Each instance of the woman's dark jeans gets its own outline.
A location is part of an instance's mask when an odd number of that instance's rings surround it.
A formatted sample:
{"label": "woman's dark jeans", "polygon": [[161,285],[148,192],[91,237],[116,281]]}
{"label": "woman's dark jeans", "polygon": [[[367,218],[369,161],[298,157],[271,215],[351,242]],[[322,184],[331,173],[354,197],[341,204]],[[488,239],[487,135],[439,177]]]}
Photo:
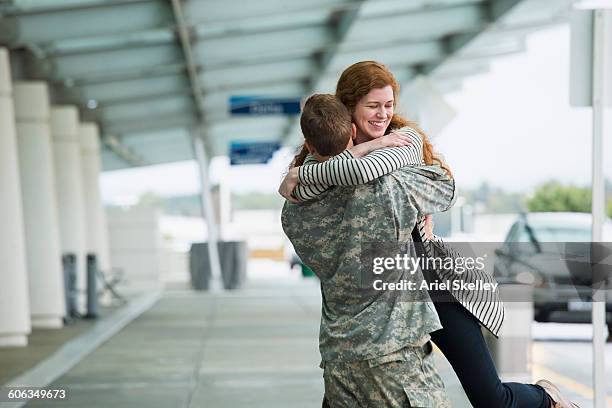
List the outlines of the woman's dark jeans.
{"label": "woman's dark jeans", "polygon": [[540,386],[529,384],[506,382],[501,382],[477,320],[465,308],[455,301],[443,301],[434,303],[443,327],[444,328],[431,334],[433,341],[443,353],[452,366],[460,381],[465,392],[474,408],[548,408],[552,405],[549,396]]}

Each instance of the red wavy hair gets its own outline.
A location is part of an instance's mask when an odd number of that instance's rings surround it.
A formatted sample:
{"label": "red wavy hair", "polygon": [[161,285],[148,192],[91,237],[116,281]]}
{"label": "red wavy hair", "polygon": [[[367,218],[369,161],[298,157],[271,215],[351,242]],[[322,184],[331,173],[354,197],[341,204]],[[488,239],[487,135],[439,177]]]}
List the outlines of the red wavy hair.
{"label": "red wavy hair", "polygon": [[[373,89],[382,88],[388,86],[392,86],[394,97],[394,109],[398,100],[399,96],[400,87],[393,75],[386,66],[375,61],[361,61],[350,66],[342,73],[338,81],[336,91],[336,96],[349,110],[352,114],[359,101]],[[414,129],[422,137],[423,143],[423,157],[426,164],[429,165],[438,164],[450,175],[452,175],[450,169],[440,156],[435,152],[429,138],[416,122],[404,118],[395,112],[385,133],[386,135],[393,130],[408,126]]]}

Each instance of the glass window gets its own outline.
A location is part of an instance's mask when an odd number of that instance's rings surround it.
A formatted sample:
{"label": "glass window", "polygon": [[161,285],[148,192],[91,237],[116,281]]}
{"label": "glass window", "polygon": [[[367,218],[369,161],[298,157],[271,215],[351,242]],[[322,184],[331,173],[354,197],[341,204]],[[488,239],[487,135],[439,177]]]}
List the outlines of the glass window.
{"label": "glass window", "polygon": [[512,242],[516,240],[516,236],[518,228],[518,224],[519,223],[515,222],[510,229],[506,237],[505,242],[506,243]]}
{"label": "glass window", "polygon": [[549,227],[539,227],[534,229],[534,235],[539,242],[589,242],[591,239],[591,233],[590,229],[582,228],[583,229],[577,228]]}

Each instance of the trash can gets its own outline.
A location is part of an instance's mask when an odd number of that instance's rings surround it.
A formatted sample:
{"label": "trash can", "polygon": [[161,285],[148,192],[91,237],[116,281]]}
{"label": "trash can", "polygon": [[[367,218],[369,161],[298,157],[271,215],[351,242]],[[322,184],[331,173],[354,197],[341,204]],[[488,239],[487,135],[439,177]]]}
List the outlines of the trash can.
{"label": "trash can", "polygon": [[87,313],[85,317],[90,318],[97,318],[99,315],[98,294],[97,289],[98,269],[97,258],[95,254],[87,254],[86,261],[87,259]]}
{"label": "trash can", "polygon": [[238,289],[242,287],[246,279],[248,251],[246,242],[242,241],[224,241],[219,243],[219,254],[221,266],[223,284],[225,289]]}
{"label": "trash can", "polygon": [[498,372],[503,381],[528,382],[532,381],[530,369],[531,359],[532,334],[531,329],[534,317],[533,304],[533,287],[530,285],[514,284],[499,284],[499,292],[505,306],[505,313],[504,322],[497,339],[484,329],[486,341],[496,366]]}
{"label": "trash can", "polygon": [[[223,286],[226,289],[238,289],[242,287],[246,279],[246,274],[248,255],[247,243],[243,241],[219,241],[218,248]],[[209,290],[211,275],[208,247],[208,243],[195,243],[191,245],[190,254],[190,271],[192,287],[197,290]]]}
{"label": "trash can", "polygon": [[67,253],[62,256],[64,283],[66,314],[64,321],[67,324],[71,323],[74,318],[80,317],[78,310],[77,269],[77,258],[75,254],[71,253]]}
{"label": "trash can", "polygon": [[193,243],[190,249],[190,275],[192,288],[196,290],[207,290],[209,289],[211,273],[207,243]]}

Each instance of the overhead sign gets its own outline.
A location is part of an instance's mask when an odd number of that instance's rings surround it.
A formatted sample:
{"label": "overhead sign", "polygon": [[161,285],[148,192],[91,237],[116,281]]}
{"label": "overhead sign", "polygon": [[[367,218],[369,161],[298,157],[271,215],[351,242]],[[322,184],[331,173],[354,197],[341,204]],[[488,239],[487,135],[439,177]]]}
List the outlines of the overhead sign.
{"label": "overhead sign", "polygon": [[300,107],[301,98],[297,97],[270,97],[248,96],[230,96],[230,113],[233,115],[299,115],[301,110]]}
{"label": "overhead sign", "polygon": [[280,147],[280,142],[273,141],[269,142],[255,142],[230,142],[230,164],[233,165],[256,164],[265,164],[271,159],[273,155]]}

